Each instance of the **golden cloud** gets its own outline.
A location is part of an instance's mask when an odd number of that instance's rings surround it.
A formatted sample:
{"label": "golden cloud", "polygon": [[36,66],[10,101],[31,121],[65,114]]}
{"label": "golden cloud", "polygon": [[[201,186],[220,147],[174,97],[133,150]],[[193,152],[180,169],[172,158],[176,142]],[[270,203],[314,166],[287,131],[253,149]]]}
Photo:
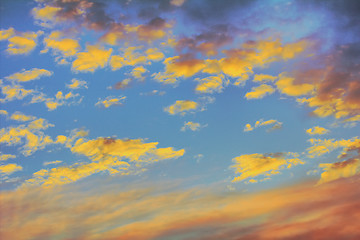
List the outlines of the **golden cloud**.
{"label": "golden cloud", "polygon": [[48,77],[53,75],[53,72],[43,69],[34,68],[30,70],[22,70],[21,72],[15,73],[7,77],[5,79],[12,80],[19,82],[26,82],[38,79],[44,76],[48,76]]}
{"label": "golden cloud", "polygon": [[267,95],[271,95],[275,90],[272,86],[265,84],[263,84],[257,87],[253,87],[250,92],[247,92],[245,96],[246,99],[260,99],[266,96]]}
{"label": "golden cloud", "polygon": [[53,31],[48,37],[44,39],[44,43],[45,47],[46,50],[51,49],[56,53],[61,55],[63,57],[68,57],[76,55],[80,49],[81,48],[77,40],[69,38],[64,38],[64,34],[62,32],[58,31]]}
{"label": "golden cloud", "polygon": [[0,165],[0,175],[9,175],[17,171],[21,171],[22,169],[22,167],[16,164],[7,164],[5,165]]}
{"label": "golden cloud", "polygon": [[106,108],[109,108],[111,106],[118,106],[123,104],[123,101],[127,98],[124,96],[114,97],[110,96],[105,99],[99,99],[99,101],[94,105],[97,106],[102,106]]}
{"label": "golden cloud", "polygon": [[297,158],[287,158],[295,154],[274,153],[268,154],[260,154],[256,153],[254,154],[247,154],[236,157],[233,160],[234,164],[230,167],[234,169],[236,174],[240,174],[240,176],[235,176],[232,182],[242,181],[249,178],[252,178],[264,175],[268,177],[275,174],[279,174],[282,169],[286,168],[290,168],[294,165],[300,164],[304,164],[304,162]]}
{"label": "golden cloud", "polygon": [[329,133],[329,130],[322,127],[316,126],[315,127],[307,129],[306,132],[307,134],[312,135],[321,135]]}
{"label": "golden cloud", "polygon": [[188,112],[196,110],[199,106],[199,105],[197,102],[189,100],[177,100],[175,103],[163,109],[165,111],[172,115],[179,114],[184,115]]}
{"label": "golden cloud", "polygon": [[85,72],[93,72],[97,69],[100,68],[104,68],[107,64],[109,59],[112,52],[111,48],[107,50],[104,49],[100,47],[88,45],[86,48],[87,52],[83,52],[77,53],[77,59],[73,61],[72,65],[72,69],[76,71]]}
{"label": "golden cloud", "polygon": [[206,78],[200,79],[195,79],[200,83],[196,86],[195,90],[196,92],[201,93],[208,93],[221,92],[224,88],[224,84],[225,86],[230,82],[226,81],[223,81],[224,77],[223,75],[220,75],[216,76],[211,76]]}
{"label": "golden cloud", "polygon": [[340,162],[319,164],[319,167],[323,169],[325,171],[321,174],[321,178],[317,184],[321,184],[339,179],[340,178],[348,178],[353,176],[359,173],[360,171],[360,160],[358,159],[350,159]]}

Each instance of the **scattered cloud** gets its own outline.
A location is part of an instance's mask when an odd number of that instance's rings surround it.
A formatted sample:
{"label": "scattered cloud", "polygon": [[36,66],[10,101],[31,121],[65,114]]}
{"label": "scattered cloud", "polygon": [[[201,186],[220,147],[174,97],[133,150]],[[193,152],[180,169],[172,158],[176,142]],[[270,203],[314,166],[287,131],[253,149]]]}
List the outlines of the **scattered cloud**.
{"label": "scattered cloud", "polygon": [[315,127],[307,129],[306,132],[307,134],[312,135],[321,135],[329,133],[329,130],[322,127],[316,126]]}
{"label": "scattered cloud", "polygon": [[86,89],[88,88],[87,83],[86,81],[73,78],[74,79],[72,79],[70,84],[66,84],[66,87],[70,89],[75,89],[86,88]]}
{"label": "scattered cloud", "polygon": [[272,86],[265,84],[263,84],[257,87],[253,87],[251,90],[251,92],[247,92],[245,96],[246,99],[259,99],[263,98],[267,95],[270,95],[275,92],[275,90]]}
{"label": "scattered cloud", "polygon": [[86,50],[85,52],[80,52],[76,54],[76,60],[74,60],[72,64],[72,68],[74,71],[83,72],[94,72],[96,69],[100,68],[104,68],[107,64],[109,59],[112,52],[111,48],[107,50],[101,47],[89,45],[87,45]]}
{"label": "scattered cloud", "polygon": [[18,82],[26,82],[38,79],[44,76],[46,76],[48,77],[53,75],[53,72],[43,69],[34,68],[30,70],[22,70],[21,72],[15,73],[5,78],[8,80],[10,80]]}
{"label": "scattered cloud", "polygon": [[186,122],[184,122],[184,126],[181,129],[181,131],[191,130],[192,131],[198,131],[202,128],[208,126],[206,125],[202,125],[199,123],[194,122],[190,121]]}
{"label": "scattered cloud", "polygon": [[110,96],[103,99],[99,99],[99,101],[94,105],[97,106],[102,106],[106,108],[109,108],[111,106],[119,106],[123,105],[123,103],[126,98],[125,96],[121,96],[117,97]]}
{"label": "scattered cloud", "polygon": [[265,120],[261,119],[257,121],[256,121],[254,125],[253,126],[250,124],[246,124],[244,128],[244,132],[247,132],[252,131],[256,128],[263,126],[266,126],[271,125],[273,126],[266,131],[270,131],[282,128],[282,125],[283,123],[273,119],[268,120],[264,121]]}
{"label": "scattered cloud", "polygon": [[260,154],[257,153],[253,154],[246,154],[238,156],[233,159],[234,164],[229,168],[233,168],[236,174],[240,174],[240,176],[236,176],[232,181],[233,182],[243,181],[249,178],[254,178],[260,176],[270,177],[270,176],[275,174],[279,174],[281,169],[287,168],[291,168],[293,165],[304,164],[304,162],[296,157],[299,155],[292,153],[278,153]]}
{"label": "scattered cloud", "polygon": [[319,184],[321,184],[339,179],[340,178],[346,178],[351,177],[359,173],[360,173],[360,160],[358,159],[350,159],[340,162],[319,164],[319,168],[323,168],[323,172],[321,173],[321,177],[318,183]]}
{"label": "scattered cloud", "polygon": [[167,112],[171,115],[175,115],[177,114],[184,115],[189,112],[191,112],[197,109],[198,109],[199,105],[197,102],[189,100],[177,100],[175,103],[165,108],[164,109],[165,112]]}

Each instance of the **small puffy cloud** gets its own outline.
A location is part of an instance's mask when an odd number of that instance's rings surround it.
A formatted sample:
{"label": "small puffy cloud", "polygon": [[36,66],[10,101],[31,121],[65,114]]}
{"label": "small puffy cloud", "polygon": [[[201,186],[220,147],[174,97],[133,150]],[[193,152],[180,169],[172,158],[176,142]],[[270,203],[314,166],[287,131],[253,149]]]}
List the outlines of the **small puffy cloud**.
{"label": "small puffy cloud", "polygon": [[0,41],[8,39],[13,36],[15,35],[15,31],[14,28],[10,28],[5,30],[0,30]]}
{"label": "small puffy cloud", "polygon": [[265,84],[263,84],[257,87],[253,87],[251,90],[251,92],[246,93],[245,98],[248,99],[260,99],[266,96],[267,95],[271,95],[275,90],[272,86]]}
{"label": "small puffy cloud", "polygon": [[0,161],[8,161],[6,160],[16,158],[16,156],[12,154],[4,154],[0,152]]}
{"label": "small puffy cloud", "polygon": [[202,125],[199,123],[194,122],[190,121],[186,122],[185,121],[183,128],[182,126],[181,131],[191,130],[192,131],[198,131],[202,128],[208,126],[206,125]]}
{"label": "small puffy cloud", "polygon": [[178,7],[182,6],[184,4],[185,0],[170,0],[170,4]]}
{"label": "small puffy cloud", "polygon": [[307,134],[312,135],[321,135],[329,133],[329,130],[326,129],[322,127],[316,126],[315,127],[307,129],[306,132]]}
{"label": "small puffy cloud", "polygon": [[44,161],[43,166],[53,165],[57,165],[63,162],[59,160],[54,160],[56,161],[51,161],[45,162]]}
{"label": "small puffy cloud", "polygon": [[37,7],[32,9],[32,13],[34,17],[38,22],[41,26],[46,27],[51,27],[58,19],[57,14],[63,9],[59,7],[55,7],[47,5],[43,7]]}
{"label": "small puffy cloud", "polygon": [[273,82],[278,78],[277,76],[273,76],[264,74],[257,74],[255,75],[254,76],[253,81],[256,82]]}
{"label": "small puffy cloud", "polygon": [[70,84],[66,84],[66,87],[70,89],[77,89],[84,88],[88,88],[87,83],[86,81],[77,79],[73,78],[75,79],[72,79]]}
{"label": "small puffy cloud", "polygon": [[146,50],[147,58],[148,60],[157,62],[158,61],[162,60],[165,56],[164,55],[159,49],[155,48],[150,48]]}
{"label": "small puffy cloud", "polygon": [[319,180],[318,185],[321,184],[339,179],[340,178],[346,178],[351,177],[359,173],[360,171],[360,160],[358,159],[349,159],[341,162],[329,163],[319,164],[319,167],[323,169],[324,171],[321,175],[321,179]]}
{"label": "small puffy cloud", "polygon": [[15,112],[11,115],[10,119],[12,120],[25,122],[26,121],[34,120],[37,118],[33,116],[26,115],[20,112]]}
{"label": "small puffy cloud", "polygon": [[8,45],[6,50],[7,52],[8,53],[12,55],[27,54],[29,53],[36,47],[37,43],[36,41],[39,35],[43,34],[43,32],[42,31],[34,32],[18,32],[11,28],[6,30],[2,30],[0,33],[0,40],[6,40],[8,41]]}
{"label": "small puffy cloud", "polygon": [[8,115],[8,112],[5,110],[0,110],[0,115]]}
{"label": "small puffy cloud", "polygon": [[196,92],[201,93],[207,93],[222,92],[222,91],[224,88],[224,86],[228,85],[229,81],[224,81],[224,77],[223,75],[220,75],[216,76],[211,76],[206,78],[200,79],[198,78],[195,80],[199,82],[195,89]]}
{"label": "small puffy cloud", "polygon": [[192,111],[196,110],[199,106],[199,105],[197,102],[189,100],[177,100],[175,103],[163,109],[165,111],[172,115],[179,114],[184,115],[189,112]]}
{"label": "small puffy cloud", "polygon": [[256,121],[253,127],[251,124],[246,124],[244,128],[244,132],[247,132],[252,131],[256,128],[263,126],[266,126],[271,125],[273,126],[266,131],[270,131],[275,130],[281,128],[283,123],[273,119],[268,120],[264,121],[265,120],[261,119],[257,121]]}
{"label": "small puffy cloud", "polygon": [[128,31],[132,31],[132,30],[136,31],[137,36],[139,40],[150,42],[156,40],[163,38],[167,35],[165,30],[170,27],[172,26],[165,21],[165,20],[159,17],[156,17],[148,22],[147,24],[137,26],[133,28],[128,28]]}
{"label": "small puffy cloud", "polygon": [[16,164],[7,164],[5,165],[0,165],[0,175],[9,175],[17,171],[21,171],[22,169],[22,167]]}
{"label": "small puffy cloud", "polygon": [[15,73],[7,77],[6,78],[6,79],[15,81],[20,82],[26,82],[38,79],[44,76],[50,77],[49,76],[53,75],[53,72],[43,69],[34,68],[30,70],[22,70],[21,72]]}
{"label": "small puffy cloud", "polygon": [[76,55],[81,48],[80,45],[77,40],[69,38],[65,38],[63,37],[63,33],[59,31],[53,31],[48,37],[44,39],[45,50],[43,51],[47,52],[51,48],[56,55],[60,55],[60,61],[63,60],[65,61],[65,58],[70,57]]}
{"label": "small puffy cloud", "polygon": [[131,74],[134,78],[139,80],[142,81],[146,78],[142,75],[147,72],[147,71],[149,71],[142,66],[138,66],[140,67],[135,67],[131,72]]}
{"label": "small puffy cloud", "polygon": [[248,132],[254,130],[254,127],[251,126],[251,124],[246,124],[244,128],[244,132]]}
{"label": "small puffy cloud", "polygon": [[107,50],[104,49],[100,47],[88,45],[86,48],[86,52],[81,52],[77,53],[77,59],[73,61],[72,65],[72,69],[75,71],[84,72],[93,72],[97,69],[100,68],[104,68],[107,64],[109,59],[112,52],[111,48]]}
{"label": "small puffy cloud", "polygon": [[114,71],[121,68],[125,66],[133,66],[143,64],[147,64],[149,63],[147,57],[142,54],[143,51],[139,52],[142,48],[143,47],[128,47],[124,49],[122,49],[122,55],[113,55],[110,60],[110,65],[113,71]]}
{"label": "small puffy cloud", "polygon": [[254,154],[247,154],[236,157],[233,160],[234,164],[230,167],[234,169],[236,174],[240,174],[240,176],[236,176],[232,181],[233,182],[243,181],[249,178],[255,178],[253,177],[263,176],[268,177],[275,174],[279,174],[281,169],[287,168],[291,168],[293,165],[304,164],[304,162],[297,158],[296,159],[297,154],[291,153],[280,153],[260,154],[256,153]]}
{"label": "small puffy cloud", "polygon": [[139,171],[143,171],[147,165],[163,160],[181,157],[186,152],[182,149],[177,151],[171,147],[165,148],[157,148],[158,142],[144,143],[142,139],[125,140],[110,138],[100,138],[93,140],[86,140],[81,137],[70,150],[74,153],[84,155],[91,159],[91,162],[84,162],[76,163],[72,165],[55,168],[49,170],[43,169],[33,174],[33,178],[26,181],[25,185],[41,185],[45,187],[49,187],[57,185],[61,185],[70,183],[100,172],[107,172],[112,175],[115,174],[126,175],[131,174],[135,174]]}
{"label": "small puffy cloud", "polygon": [[123,105],[123,103],[126,98],[126,96],[122,96],[116,97],[110,96],[104,99],[99,99],[99,101],[94,105],[97,106],[101,106],[107,108],[109,108],[111,106],[116,106]]}
{"label": "small puffy cloud", "polygon": [[108,88],[110,89],[114,89],[118,90],[120,89],[124,89],[128,87],[129,87],[132,80],[131,78],[127,78],[123,80],[118,82],[114,85]]}
{"label": "small puffy cloud", "polygon": [[294,84],[294,82],[295,78],[287,76],[286,73],[283,73],[279,75],[279,80],[275,83],[277,87],[280,92],[289,96],[299,96],[306,95],[310,94],[315,90],[316,86],[315,84],[306,83],[298,84]]}

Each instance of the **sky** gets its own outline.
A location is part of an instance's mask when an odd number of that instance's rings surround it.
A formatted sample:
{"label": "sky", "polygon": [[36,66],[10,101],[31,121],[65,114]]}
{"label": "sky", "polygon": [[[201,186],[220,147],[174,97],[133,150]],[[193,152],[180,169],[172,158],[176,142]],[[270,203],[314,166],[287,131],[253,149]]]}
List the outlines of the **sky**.
{"label": "sky", "polygon": [[356,223],[360,221],[360,190],[358,186],[360,179],[360,2],[356,0],[237,0],[214,1],[210,0],[34,0],[0,0],[0,19],[0,238],[7,239],[255,239],[359,239],[360,233]]}

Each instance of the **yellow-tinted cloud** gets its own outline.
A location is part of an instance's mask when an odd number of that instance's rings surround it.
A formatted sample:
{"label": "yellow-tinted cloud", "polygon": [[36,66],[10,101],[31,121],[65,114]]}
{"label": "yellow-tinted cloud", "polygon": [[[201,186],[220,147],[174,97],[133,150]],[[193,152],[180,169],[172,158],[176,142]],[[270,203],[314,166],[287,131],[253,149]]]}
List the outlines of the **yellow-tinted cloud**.
{"label": "yellow-tinted cloud", "polygon": [[45,47],[46,50],[51,49],[53,49],[56,54],[60,54],[63,57],[68,57],[73,56],[78,53],[81,47],[77,40],[69,38],[65,38],[63,37],[63,33],[59,31],[53,31],[48,37],[44,39],[44,43]]}
{"label": "yellow-tinted cloud", "polygon": [[16,85],[12,84],[14,85],[1,85],[2,94],[6,96],[4,97],[6,98],[0,99],[0,102],[6,102],[16,100],[20,100],[24,98],[34,92],[33,90],[29,90],[25,89],[20,85]]}
{"label": "yellow-tinted cloud", "polygon": [[87,86],[87,82],[83,80],[79,80],[74,78],[74,79],[71,80],[71,84],[67,84],[66,87],[72,89],[88,88]]}
{"label": "yellow-tinted cloud", "polygon": [[14,28],[10,28],[5,30],[0,30],[0,41],[8,39],[13,36],[15,35],[15,31]]}
{"label": "yellow-tinted cloud", "polygon": [[56,165],[61,163],[63,162],[59,160],[55,160],[55,161],[44,162],[43,165],[44,166],[52,165]]}
{"label": "yellow-tinted cloud", "polygon": [[251,92],[246,93],[245,98],[250,99],[260,99],[266,96],[267,95],[271,95],[275,90],[272,86],[265,84],[263,84],[257,87],[253,87],[251,90]]}
{"label": "yellow-tinted cloud", "polygon": [[234,170],[236,174],[240,174],[240,176],[235,176],[232,182],[242,181],[246,179],[251,178],[257,177],[263,175],[268,177],[275,174],[279,174],[282,169],[286,168],[290,168],[294,165],[300,164],[304,164],[304,162],[297,158],[289,158],[287,157],[294,155],[292,154],[275,153],[271,154],[261,154],[255,153],[257,154],[247,154],[239,156],[233,159],[234,164],[230,167],[235,169]]}
{"label": "yellow-tinted cloud", "polygon": [[4,165],[0,165],[0,174],[3,175],[9,175],[17,171],[21,171],[22,169],[22,167],[16,164],[8,164]]}
{"label": "yellow-tinted cloud", "polygon": [[208,93],[221,92],[224,88],[224,84],[225,86],[230,82],[226,81],[223,81],[224,76],[223,75],[220,75],[216,76],[211,76],[206,78],[200,79],[195,79],[200,83],[196,86],[195,90],[196,92],[201,93]]}
{"label": "yellow-tinted cloud", "polygon": [[0,40],[6,40],[8,41],[8,45],[6,50],[9,54],[14,55],[23,54],[27,54],[31,52],[36,46],[37,45],[36,41],[39,35],[43,34],[43,32],[42,31],[34,32],[23,32],[23,33],[15,31],[12,28],[7,30],[3,30],[1,33],[1,38]]}
{"label": "yellow-tinted cloud", "polygon": [[329,130],[326,129],[322,127],[316,126],[315,127],[307,129],[306,132],[307,134],[312,135],[322,135],[330,132],[329,131]]}
{"label": "yellow-tinted cloud", "polygon": [[4,154],[0,152],[0,161],[8,161],[6,160],[16,158],[16,156],[12,154]]}
{"label": "yellow-tinted cloud", "polygon": [[146,50],[147,58],[148,60],[153,61],[158,61],[162,60],[165,56],[164,55],[159,49],[155,48],[150,48]]}
{"label": "yellow-tinted cloud", "polygon": [[185,115],[187,112],[195,110],[199,107],[199,104],[197,102],[188,100],[177,100],[175,103],[163,109],[165,111],[172,115],[178,114]]}
{"label": "yellow-tinted cloud", "polygon": [[5,144],[9,146],[19,145],[20,144],[24,144],[22,148],[22,153],[26,156],[30,155],[36,151],[42,149],[47,145],[54,143],[50,136],[45,135],[43,131],[49,127],[52,127],[53,125],[48,123],[45,119],[39,118],[41,119],[34,120],[30,122],[26,125],[20,125],[16,127],[12,127],[4,128],[0,129],[0,143]]}
{"label": "yellow-tinted cloud", "polygon": [[[95,140],[87,140],[80,138],[70,150],[74,153],[84,155],[90,158],[93,161],[89,163],[84,162],[62,167],[54,168],[49,170],[43,169],[33,174],[33,178],[26,181],[26,185],[41,185],[45,187],[49,187],[57,185],[67,184],[97,173],[106,171],[112,174],[132,174],[137,173],[137,170],[143,171],[146,165],[162,160],[173,158],[177,158],[183,155],[185,151],[183,149],[176,151],[171,148],[156,148],[158,142],[144,143],[142,139],[126,140],[107,138],[99,138]],[[124,160],[128,158],[128,162]]]}
{"label": "yellow-tinted cloud", "polygon": [[283,73],[279,75],[279,79],[276,83],[276,85],[280,92],[287,95],[292,96],[296,96],[307,95],[311,93],[315,90],[316,85],[314,84],[305,83],[301,84],[294,84],[294,82],[295,78],[290,77],[286,76],[286,73]]}
{"label": "yellow-tinted cloud", "polygon": [[148,71],[148,70],[143,67],[144,66],[140,66],[135,68],[131,71],[131,75],[136,79],[143,81],[146,78],[142,75]]}
{"label": "yellow-tinted cloud", "polygon": [[43,93],[35,94],[32,98],[31,103],[45,102],[45,105],[49,111],[52,111],[58,108],[59,106],[68,105],[79,103],[83,100],[82,99],[78,93],[76,94],[72,94],[74,93],[70,92],[64,95],[63,91],[58,91],[55,96],[56,97],[48,97],[44,94]]}
{"label": "yellow-tinted cloud", "polygon": [[112,52],[111,48],[107,50],[104,49],[100,47],[88,45],[86,48],[87,52],[81,52],[77,54],[77,58],[72,64],[72,69],[76,71],[85,72],[93,72],[97,69],[100,68],[104,68],[107,64],[109,59]]}
{"label": "yellow-tinted cloud", "polygon": [[186,122],[185,121],[183,128],[182,126],[181,131],[185,131],[189,129],[189,130],[194,131],[199,131],[201,128],[206,126],[207,125],[203,126],[199,123],[194,122],[190,121]]}
{"label": "yellow-tinted cloud", "polygon": [[57,16],[58,12],[62,10],[63,9],[59,7],[55,7],[47,5],[46,6],[37,8],[37,7],[32,9],[32,13],[35,19],[39,21],[40,25],[46,27],[51,27],[51,25],[55,23],[55,22],[60,19]]}
{"label": "yellow-tinted cloud", "polygon": [[23,122],[32,120],[37,119],[33,116],[26,115],[20,112],[16,112],[12,114],[10,118],[11,119],[17,121],[21,121]]}
{"label": "yellow-tinted cloud", "polygon": [[340,178],[346,178],[351,177],[359,173],[360,171],[360,160],[358,159],[349,159],[342,162],[330,163],[319,164],[319,167],[323,169],[325,171],[321,174],[321,178],[317,184],[321,184],[339,179]]}
{"label": "yellow-tinted cloud", "polygon": [[0,110],[0,115],[8,115],[8,112],[5,110]]}
{"label": "yellow-tinted cloud", "polygon": [[97,106],[102,106],[106,108],[110,107],[111,106],[118,105],[116,106],[122,105],[126,97],[124,96],[114,97],[110,96],[105,99],[99,99],[99,101],[94,105]]}
{"label": "yellow-tinted cloud", "polygon": [[316,139],[312,138],[308,140],[313,146],[307,148],[307,152],[309,157],[313,158],[314,157],[320,156],[326,153],[329,153],[339,148],[343,148],[344,150],[350,146],[358,141],[358,138],[354,138],[346,140],[342,139],[343,140],[327,139]]}
{"label": "yellow-tinted cloud", "polygon": [[244,128],[244,132],[248,132],[253,130],[261,126],[273,125],[270,129],[266,130],[269,131],[276,130],[281,128],[283,123],[273,119],[268,120],[264,121],[265,120],[261,119],[257,121],[256,121],[254,125],[255,126],[251,126],[251,124],[246,124]]}
{"label": "yellow-tinted cloud", "polygon": [[277,76],[273,76],[264,74],[257,74],[255,75],[254,76],[253,81],[256,82],[273,82],[278,78]]}
{"label": "yellow-tinted cloud", "polygon": [[22,70],[21,72],[15,73],[7,77],[6,78],[6,79],[21,82],[26,82],[38,79],[41,77],[45,76],[49,76],[53,75],[53,72],[43,69],[34,68],[30,70]]}

